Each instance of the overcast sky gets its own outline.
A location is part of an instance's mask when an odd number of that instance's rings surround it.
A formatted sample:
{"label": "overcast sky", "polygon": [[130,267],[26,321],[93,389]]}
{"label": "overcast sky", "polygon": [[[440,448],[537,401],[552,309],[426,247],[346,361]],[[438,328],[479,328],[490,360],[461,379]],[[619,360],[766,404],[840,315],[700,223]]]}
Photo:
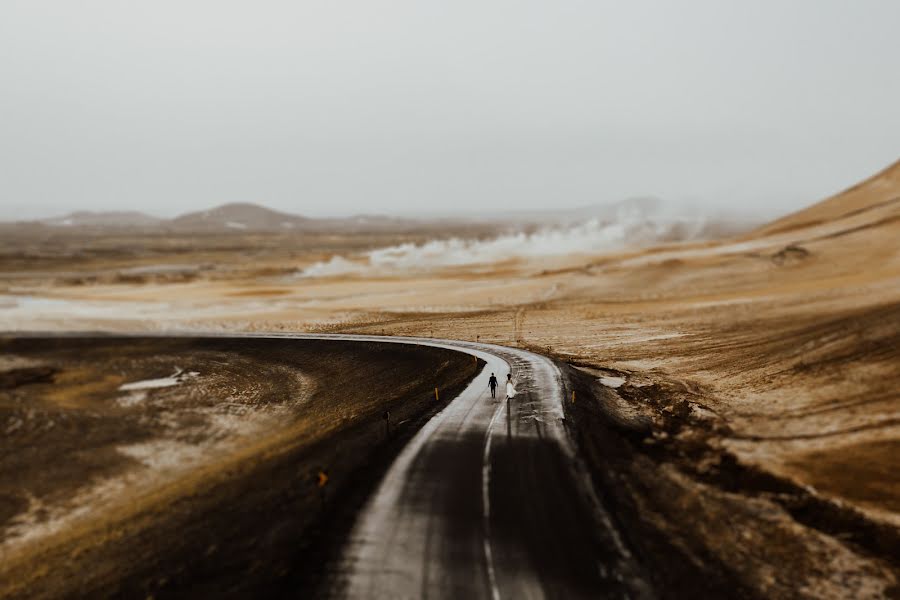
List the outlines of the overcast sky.
{"label": "overcast sky", "polygon": [[163,216],[233,201],[251,201],[302,214],[409,213],[567,207],[647,195],[730,210],[757,210],[774,215],[795,209],[856,182],[900,157],[900,3],[896,0],[489,1],[189,1],[2,0],[0,14],[0,219],[29,218],[77,210],[137,209]]}

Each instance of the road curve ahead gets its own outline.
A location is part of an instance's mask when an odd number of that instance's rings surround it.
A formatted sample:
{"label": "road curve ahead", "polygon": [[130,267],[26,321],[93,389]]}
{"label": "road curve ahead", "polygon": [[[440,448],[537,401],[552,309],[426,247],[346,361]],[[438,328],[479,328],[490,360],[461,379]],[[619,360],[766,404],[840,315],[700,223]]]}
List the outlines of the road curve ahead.
{"label": "road curve ahead", "polygon": [[[594,494],[564,428],[562,406],[565,394],[557,366],[545,357],[517,349],[461,341],[345,335],[322,336],[313,335],[300,337],[421,344],[461,350],[486,361],[486,367],[460,395],[423,427],[401,452],[359,515],[343,550],[338,574],[332,577],[330,596],[352,598],[562,598],[645,597],[650,595],[634,562]],[[511,371],[518,394],[511,400],[506,399],[503,383]],[[490,397],[488,378],[493,371],[501,383],[496,400]]]}

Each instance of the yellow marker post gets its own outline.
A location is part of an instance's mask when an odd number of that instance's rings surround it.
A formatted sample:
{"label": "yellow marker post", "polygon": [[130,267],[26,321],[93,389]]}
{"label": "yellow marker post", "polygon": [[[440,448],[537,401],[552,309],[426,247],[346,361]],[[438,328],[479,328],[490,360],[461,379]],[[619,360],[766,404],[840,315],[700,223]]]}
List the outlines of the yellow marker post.
{"label": "yellow marker post", "polygon": [[574,403],[575,403],[576,394],[574,389],[572,392],[572,398],[571,402]]}
{"label": "yellow marker post", "polygon": [[439,394],[437,386],[436,388],[435,386],[434,391],[436,401],[439,401]]}

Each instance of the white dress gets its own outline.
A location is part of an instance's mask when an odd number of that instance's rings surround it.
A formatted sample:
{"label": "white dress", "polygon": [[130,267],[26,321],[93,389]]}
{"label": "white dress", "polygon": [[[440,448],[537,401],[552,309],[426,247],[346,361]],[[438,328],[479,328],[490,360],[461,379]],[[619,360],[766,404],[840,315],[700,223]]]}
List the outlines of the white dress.
{"label": "white dress", "polygon": [[508,398],[512,398],[516,395],[516,391],[513,385],[512,381],[507,381],[506,386],[506,394]]}

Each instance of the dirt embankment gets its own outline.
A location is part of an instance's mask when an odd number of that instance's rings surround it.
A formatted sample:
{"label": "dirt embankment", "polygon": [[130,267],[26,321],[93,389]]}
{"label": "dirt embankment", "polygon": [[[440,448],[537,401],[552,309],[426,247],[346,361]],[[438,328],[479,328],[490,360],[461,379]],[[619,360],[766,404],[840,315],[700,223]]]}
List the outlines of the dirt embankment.
{"label": "dirt embankment", "polygon": [[[440,387],[443,402],[464,386],[480,367],[469,356],[439,349],[390,344],[259,339],[63,338],[7,338],[1,343],[6,363],[0,399],[0,426],[5,428],[0,456],[0,497],[3,501],[0,576],[0,598],[229,596],[300,592],[286,587],[311,582],[308,558],[322,551],[321,522],[336,529],[349,526],[335,517],[352,513],[407,436],[443,405],[434,401],[434,386]],[[324,490],[316,485],[320,469],[328,475]],[[390,411],[390,435],[383,416]]]}
{"label": "dirt embankment", "polygon": [[[792,480],[740,462],[721,441],[733,432],[726,421],[696,404],[697,394],[679,382],[655,383],[620,371],[561,365],[569,394],[576,394],[565,406],[569,428],[591,470],[599,493],[663,597],[816,598],[859,598],[898,597],[900,538],[895,527],[869,519],[851,505],[828,500]],[[850,466],[860,458],[846,457]]]}

